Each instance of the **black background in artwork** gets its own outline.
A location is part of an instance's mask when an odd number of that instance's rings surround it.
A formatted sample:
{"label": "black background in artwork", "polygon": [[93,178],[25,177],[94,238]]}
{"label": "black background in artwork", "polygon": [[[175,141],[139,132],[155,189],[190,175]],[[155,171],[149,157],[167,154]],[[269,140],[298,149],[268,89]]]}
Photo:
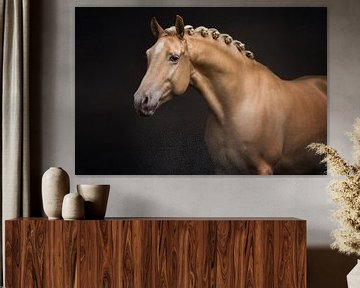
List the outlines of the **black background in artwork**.
{"label": "black background in artwork", "polygon": [[153,117],[143,119],[135,113],[133,107],[133,95],[146,71],[146,63],[145,50],[155,43],[149,24],[151,17],[155,16],[163,27],[173,26],[176,13],[183,16],[185,23],[194,26],[216,27],[220,32],[226,33],[245,43],[247,48],[255,54],[257,60],[268,67],[281,78],[290,79],[303,75],[327,73],[327,8],[99,8],[81,7],[76,9],[75,29],[76,33],[75,45],[76,65],[75,77],[76,109],[76,174],[81,175],[202,174],[214,174],[213,166],[209,158],[203,138],[207,115],[209,111],[203,99],[192,87],[185,94],[176,98],[159,108]]}

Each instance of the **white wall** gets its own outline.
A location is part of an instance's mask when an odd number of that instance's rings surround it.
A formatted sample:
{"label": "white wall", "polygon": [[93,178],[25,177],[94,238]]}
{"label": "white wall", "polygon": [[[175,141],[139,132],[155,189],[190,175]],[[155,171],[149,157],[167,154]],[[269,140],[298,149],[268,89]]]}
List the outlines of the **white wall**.
{"label": "white wall", "polygon": [[289,216],[302,218],[308,220],[308,243],[309,247],[326,246],[330,243],[329,233],[335,225],[329,220],[329,214],[332,208],[326,187],[330,177],[324,176],[274,176],[270,177],[246,176],[106,176],[97,177],[74,176],[75,160],[75,146],[74,39],[74,6],[130,6],[145,4],[149,6],[159,5],[170,6],[188,5],[211,6],[227,5],[232,6],[271,6],[328,6],[328,48],[329,108],[328,119],[329,143],[339,149],[349,160],[351,145],[344,135],[345,131],[349,131],[355,118],[360,115],[360,27],[360,1],[302,1],[196,1],[91,1],[53,0],[40,2],[31,17],[40,17],[33,20],[41,29],[31,37],[37,41],[32,47],[38,50],[30,52],[39,58],[32,61],[31,76],[34,81],[31,96],[34,100],[32,115],[33,139],[33,158],[39,172],[34,182],[39,183],[39,177],[49,166],[60,166],[67,170],[71,177],[71,186],[73,190],[79,183],[110,183],[111,187],[107,216]]}

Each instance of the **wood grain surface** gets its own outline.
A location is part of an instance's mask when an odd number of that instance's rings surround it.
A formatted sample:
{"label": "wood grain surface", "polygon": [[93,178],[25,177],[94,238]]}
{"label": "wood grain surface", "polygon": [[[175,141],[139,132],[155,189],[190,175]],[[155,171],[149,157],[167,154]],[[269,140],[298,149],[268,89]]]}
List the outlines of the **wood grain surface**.
{"label": "wood grain surface", "polygon": [[91,220],[73,221],[50,220],[39,218],[24,218],[5,221],[6,236],[6,287],[83,287],[87,288],[112,287],[167,287],[172,288],[179,287],[224,287],[249,288],[268,287],[301,288],[306,287],[306,221],[294,219],[245,219],[241,218],[225,219],[192,219],[162,218]]}

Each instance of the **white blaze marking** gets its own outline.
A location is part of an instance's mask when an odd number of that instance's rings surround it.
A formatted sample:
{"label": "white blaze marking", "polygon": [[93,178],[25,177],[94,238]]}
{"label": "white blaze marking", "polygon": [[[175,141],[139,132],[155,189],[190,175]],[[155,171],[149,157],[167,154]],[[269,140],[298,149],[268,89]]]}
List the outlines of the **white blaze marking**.
{"label": "white blaze marking", "polygon": [[156,45],[154,51],[154,53],[155,55],[160,53],[164,47],[164,42],[162,41],[157,44]]}

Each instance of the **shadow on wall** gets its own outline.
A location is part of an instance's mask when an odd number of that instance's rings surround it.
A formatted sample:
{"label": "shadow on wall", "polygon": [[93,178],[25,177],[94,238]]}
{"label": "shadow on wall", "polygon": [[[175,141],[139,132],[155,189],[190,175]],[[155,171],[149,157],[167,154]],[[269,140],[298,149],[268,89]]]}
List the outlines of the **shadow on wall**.
{"label": "shadow on wall", "polygon": [[[117,201],[111,201],[111,196],[118,192],[111,191],[109,201],[107,208],[107,211],[113,211],[114,215],[106,215],[106,217],[162,217],[165,215],[168,217],[183,217],[182,212],[173,206],[169,206],[163,205],[157,201],[150,198],[139,197],[136,193],[136,191],[128,191],[127,194],[121,192],[122,195],[119,201],[121,203],[127,203],[120,208],[117,206],[112,206],[113,204],[116,205]],[[159,214],[156,213],[161,211],[161,213]],[[126,191],[125,187],[123,191]]]}
{"label": "shadow on wall", "polygon": [[29,71],[30,69],[29,78],[30,110],[30,160],[30,189],[31,193],[30,214],[32,216],[42,216],[41,185],[42,170],[41,168],[42,158],[42,145],[41,136],[43,132],[42,125],[42,97],[44,96],[42,92],[42,82],[43,56],[42,58],[44,44],[43,35],[44,25],[43,27],[45,11],[44,0],[32,2],[30,6],[31,23],[30,30]]}
{"label": "shadow on wall", "polygon": [[321,248],[317,249],[307,249],[307,260],[308,266],[307,270],[308,278],[308,288],[347,288],[346,276],[352,269],[356,263],[356,256],[349,256],[345,255],[333,250],[325,248]]}

